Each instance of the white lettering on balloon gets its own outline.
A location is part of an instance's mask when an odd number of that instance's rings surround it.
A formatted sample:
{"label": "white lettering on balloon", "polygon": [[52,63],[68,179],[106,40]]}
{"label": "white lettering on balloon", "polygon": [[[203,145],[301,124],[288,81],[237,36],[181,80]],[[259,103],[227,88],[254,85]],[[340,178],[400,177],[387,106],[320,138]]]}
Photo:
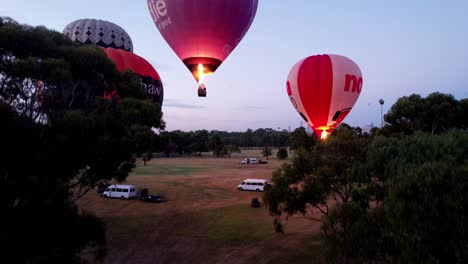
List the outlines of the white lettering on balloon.
{"label": "white lettering on balloon", "polygon": [[156,87],[152,84],[151,83],[148,87],[147,91],[146,89],[147,94],[156,95],[158,95],[159,97],[160,93],[160,88],[158,87]]}
{"label": "white lettering on balloon", "polygon": [[147,85],[147,84],[144,83],[142,78],[140,78],[140,80],[141,84],[144,89],[147,95],[148,94],[153,96],[155,95],[160,96],[161,89],[160,87],[156,87],[152,84]]}
{"label": "white lettering on balloon", "polygon": [[168,15],[167,17],[168,12],[167,5],[165,0],[151,0],[148,2],[151,15],[156,23],[157,28],[161,31],[161,30],[165,29],[168,25],[172,24],[172,20]]}

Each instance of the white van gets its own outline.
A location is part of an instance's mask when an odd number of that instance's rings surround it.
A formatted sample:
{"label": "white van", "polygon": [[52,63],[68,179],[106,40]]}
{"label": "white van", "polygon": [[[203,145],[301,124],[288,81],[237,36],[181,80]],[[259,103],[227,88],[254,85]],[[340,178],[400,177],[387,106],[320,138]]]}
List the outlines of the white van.
{"label": "white van", "polygon": [[137,196],[136,187],[133,185],[111,185],[101,194],[105,197],[125,199],[129,199],[133,198]]}
{"label": "white van", "polygon": [[257,191],[261,191],[263,192],[265,187],[268,183],[268,181],[263,179],[245,179],[242,183],[238,185],[238,189],[242,191],[244,190]]}
{"label": "white van", "polygon": [[240,164],[257,164],[258,162],[257,158],[246,158],[240,162],[242,163]]}

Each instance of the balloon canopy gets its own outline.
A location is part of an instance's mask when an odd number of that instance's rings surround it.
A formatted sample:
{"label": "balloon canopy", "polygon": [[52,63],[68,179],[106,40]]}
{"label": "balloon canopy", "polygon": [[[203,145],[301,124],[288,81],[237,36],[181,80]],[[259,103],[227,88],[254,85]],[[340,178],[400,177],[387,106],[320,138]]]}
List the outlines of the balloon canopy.
{"label": "balloon canopy", "polygon": [[338,55],[315,55],[304,59],[295,64],[289,73],[287,84],[287,93],[293,105],[301,116],[309,125],[314,131],[317,136],[323,139],[337,127],[349,113],[357,100],[362,90],[363,80],[361,72],[357,64],[348,58]]}
{"label": "balloon canopy", "polygon": [[133,52],[133,46],[131,38],[126,31],[119,26],[111,22],[93,19],[80,19],[68,24],[63,31],[62,33],[74,41],[83,44],[94,44],[105,48],[109,47]]}
{"label": "balloon canopy", "polygon": [[159,75],[152,65],[143,58],[133,53],[124,50],[111,48],[104,48],[104,50],[110,60],[111,60],[115,63],[118,70],[122,72],[128,69],[132,70],[134,72],[141,77],[141,81],[147,95],[150,98],[155,102],[159,103],[162,107],[163,99],[163,86]]}
{"label": "balloon canopy", "polygon": [[214,73],[217,69],[244,37],[253,21],[255,16],[258,4],[258,0],[237,0],[233,1],[207,0],[149,0],[147,1],[150,12],[156,26],[169,45],[183,62],[193,75],[197,82],[203,83],[203,77]]}

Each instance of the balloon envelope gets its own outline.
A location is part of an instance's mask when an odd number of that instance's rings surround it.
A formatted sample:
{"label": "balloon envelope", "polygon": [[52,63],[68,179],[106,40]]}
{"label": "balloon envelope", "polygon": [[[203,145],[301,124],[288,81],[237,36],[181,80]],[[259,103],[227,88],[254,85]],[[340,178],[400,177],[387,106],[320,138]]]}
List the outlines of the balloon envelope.
{"label": "balloon envelope", "polygon": [[238,44],[247,32],[255,16],[258,4],[258,0],[148,0],[147,3],[152,17],[156,26],[166,41],[191,72],[197,81],[201,77],[199,71],[199,63],[204,67],[203,74],[207,74],[214,73],[221,64]]}
{"label": "balloon envelope", "polygon": [[126,31],[119,26],[111,22],[93,19],[80,19],[68,24],[63,31],[63,34],[67,36],[74,41],[83,44],[94,44],[105,48],[109,47],[133,52],[133,46],[131,38]]}
{"label": "balloon envelope", "polygon": [[348,58],[338,55],[317,55],[303,59],[293,66],[289,74],[287,84],[287,92],[293,105],[302,117],[314,131],[317,136],[321,137],[332,132],[343,120],[351,110],[358,98],[361,92],[363,83],[362,75],[358,65]]}
{"label": "balloon envelope", "polygon": [[128,69],[132,70],[134,72],[141,77],[143,86],[148,97],[152,99],[154,102],[158,102],[162,107],[163,99],[163,86],[159,75],[152,65],[143,58],[133,53],[118,49],[110,48],[106,48],[104,49],[109,59],[111,59],[115,63],[118,70],[122,72]]}

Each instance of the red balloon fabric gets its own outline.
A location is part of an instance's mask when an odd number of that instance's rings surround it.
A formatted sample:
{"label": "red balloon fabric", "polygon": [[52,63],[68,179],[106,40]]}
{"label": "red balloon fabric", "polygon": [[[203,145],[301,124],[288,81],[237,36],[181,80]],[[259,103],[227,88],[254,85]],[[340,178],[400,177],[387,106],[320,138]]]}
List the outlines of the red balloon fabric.
{"label": "red balloon fabric", "polygon": [[142,81],[142,85],[144,86],[146,93],[154,102],[158,102],[162,107],[163,99],[163,88],[161,80],[159,75],[152,65],[143,58],[133,53],[121,49],[107,48],[103,48],[109,59],[110,59],[115,63],[118,70],[122,72],[128,69],[132,70],[134,72],[141,77]]}
{"label": "red balloon fabric", "polygon": [[304,59],[295,64],[289,74],[287,84],[287,92],[293,105],[302,117],[314,131],[318,137],[324,137],[324,134],[329,134],[341,123],[351,110],[358,98],[362,90],[363,80],[361,72],[357,64],[348,58],[338,55],[315,55]]}
{"label": "red balloon fabric", "polygon": [[204,66],[204,73],[213,73],[228,56],[239,43],[247,32],[255,16],[258,4],[258,0],[148,0],[147,3],[152,17],[158,29],[167,42],[192,73],[197,81],[199,77],[197,72],[199,63]]}

